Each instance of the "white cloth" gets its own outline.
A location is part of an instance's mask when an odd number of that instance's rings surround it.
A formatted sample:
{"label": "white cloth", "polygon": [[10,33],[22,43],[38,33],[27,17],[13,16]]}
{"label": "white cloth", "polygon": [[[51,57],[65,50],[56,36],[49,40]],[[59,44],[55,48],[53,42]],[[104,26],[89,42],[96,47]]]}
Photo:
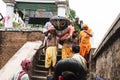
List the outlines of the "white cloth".
{"label": "white cloth", "polygon": [[44,27],[44,28],[48,29],[48,27],[52,25],[50,21],[48,21],[48,23],[47,21]]}
{"label": "white cloth", "polygon": [[43,28],[43,33],[47,32],[48,30],[49,29]]}
{"label": "white cloth", "polygon": [[86,71],[87,69],[87,64],[86,66],[87,63],[85,59],[78,53],[74,54],[72,58],[73,58],[78,61],[79,61],[79,62]]}
{"label": "white cloth", "polygon": [[[18,80],[19,74],[21,71],[19,71],[13,76],[12,80]],[[28,74],[24,74],[21,78],[20,80],[29,80],[29,78]]]}

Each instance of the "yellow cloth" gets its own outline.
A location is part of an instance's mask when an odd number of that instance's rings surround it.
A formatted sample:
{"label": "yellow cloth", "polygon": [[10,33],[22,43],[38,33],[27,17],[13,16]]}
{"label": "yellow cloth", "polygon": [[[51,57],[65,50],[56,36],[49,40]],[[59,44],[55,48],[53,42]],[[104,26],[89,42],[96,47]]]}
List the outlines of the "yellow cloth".
{"label": "yellow cloth", "polygon": [[72,49],[71,47],[62,46],[62,59],[68,58],[73,56]]}
{"label": "yellow cloth", "polygon": [[[81,39],[80,44],[80,55],[84,57],[85,57],[85,55],[89,52],[91,48],[90,37],[88,34],[83,31],[81,31],[79,35],[80,37],[80,41]],[[91,34],[92,34],[92,30],[90,29],[88,29],[87,32]]]}
{"label": "yellow cloth", "polygon": [[57,57],[56,59],[57,55],[57,47],[55,46],[51,46],[46,49],[45,64],[45,67],[48,68],[51,66],[54,67],[56,63]]}

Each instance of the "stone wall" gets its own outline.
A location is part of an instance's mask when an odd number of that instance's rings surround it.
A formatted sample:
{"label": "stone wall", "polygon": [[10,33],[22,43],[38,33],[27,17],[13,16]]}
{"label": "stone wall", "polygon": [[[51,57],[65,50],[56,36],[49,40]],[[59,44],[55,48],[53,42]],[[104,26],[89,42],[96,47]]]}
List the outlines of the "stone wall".
{"label": "stone wall", "polygon": [[118,16],[108,31],[108,32],[105,36],[98,48],[96,50],[94,54],[93,60],[94,59],[95,61],[95,65],[96,69],[95,73],[96,75],[101,77],[105,80],[120,80],[120,13]]}
{"label": "stone wall", "polygon": [[43,40],[43,36],[44,36],[41,31],[37,30],[39,31],[30,30],[28,31],[13,31],[15,30],[11,31],[7,30],[6,32],[6,30],[2,30],[1,32],[0,30],[0,67],[1,69],[3,65],[4,66],[7,61],[21,48],[26,41],[32,41]]}
{"label": "stone wall", "polygon": [[120,78],[119,74],[120,76],[120,38],[118,39],[111,45],[97,58],[96,63],[96,74],[97,74],[102,77],[106,80],[119,80]]}
{"label": "stone wall", "polygon": [[92,59],[94,51],[95,51],[95,48],[92,48],[90,52],[89,61],[89,74],[87,80],[93,80],[94,76],[95,68],[95,60]]}

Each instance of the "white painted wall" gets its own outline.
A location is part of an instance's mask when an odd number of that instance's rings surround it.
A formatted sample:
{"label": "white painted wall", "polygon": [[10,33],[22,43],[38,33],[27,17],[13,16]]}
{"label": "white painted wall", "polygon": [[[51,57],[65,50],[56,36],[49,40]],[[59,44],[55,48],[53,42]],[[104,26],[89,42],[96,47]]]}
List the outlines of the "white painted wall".
{"label": "white painted wall", "polygon": [[6,10],[5,25],[5,28],[12,28],[13,26],[13,18],[14,12],[13,14],[14,10],[14,4],[12,3],[7,3]]}
{"label": "white painted wall", "polygon": [[58,16],[61,16],[65,17],[66,16],[65,13],[66,9],[63,7],[58,7]]}

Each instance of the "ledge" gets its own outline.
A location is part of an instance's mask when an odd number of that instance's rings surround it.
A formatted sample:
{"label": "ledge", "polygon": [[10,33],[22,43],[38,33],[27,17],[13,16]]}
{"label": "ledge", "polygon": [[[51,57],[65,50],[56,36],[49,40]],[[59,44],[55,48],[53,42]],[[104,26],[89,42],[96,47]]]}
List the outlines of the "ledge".
{"label": "ledge", "polygon": [[55,3],[55,0],[14,0],[17,2],[23,2],[36,3]]}
{"label": "ledge", "polygon": [[39,32],[37,31],[43,32],[43,28],[27,28],[23,29],[11,28],[3,28],[5,29],[0,29],[0,32],[32,32],[30,31],[35,32]]}

